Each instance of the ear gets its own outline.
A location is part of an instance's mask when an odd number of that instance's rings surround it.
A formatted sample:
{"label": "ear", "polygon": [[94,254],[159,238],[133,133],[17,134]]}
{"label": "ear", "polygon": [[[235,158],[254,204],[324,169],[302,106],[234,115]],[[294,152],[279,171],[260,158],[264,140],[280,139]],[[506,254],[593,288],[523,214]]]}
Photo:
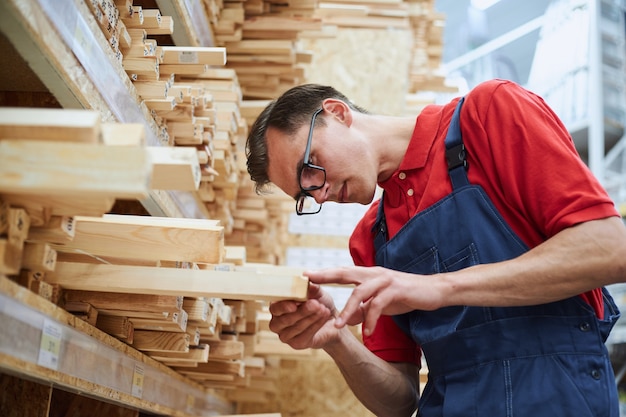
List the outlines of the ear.
{"label": "ear", "polygon": [[349,127],[352,123],[352,109],[344,102],[340,100],[332,98],[327,98],[322,102],[322,106],[325,111],[333,115],[340,123],[344,124]]}

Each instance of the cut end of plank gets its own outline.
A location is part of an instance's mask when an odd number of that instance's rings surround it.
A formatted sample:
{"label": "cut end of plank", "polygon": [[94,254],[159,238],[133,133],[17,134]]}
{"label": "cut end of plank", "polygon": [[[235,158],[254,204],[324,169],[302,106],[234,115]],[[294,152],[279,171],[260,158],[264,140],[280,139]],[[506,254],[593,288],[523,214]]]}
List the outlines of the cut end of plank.
{"label": "cut end of plank", "polygon": [[294,299],[298,301],[306,301],[308,292],[309,283],[309,279],[302,275],[294,277],[293,284],[292,292],[295,297]]}

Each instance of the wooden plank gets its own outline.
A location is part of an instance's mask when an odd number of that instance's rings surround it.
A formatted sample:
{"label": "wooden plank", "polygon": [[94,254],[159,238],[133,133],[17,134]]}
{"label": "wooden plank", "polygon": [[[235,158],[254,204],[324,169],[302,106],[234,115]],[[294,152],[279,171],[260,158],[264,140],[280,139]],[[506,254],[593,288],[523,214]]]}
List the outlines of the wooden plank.
{"label": "wooden plank", "polygon": [[152,98],[144,100],[144,102],[149,109],[155,111],[168,111],[173,110],[176,106],[176,101],[175,97],[166,97],[161,99]]}
{"label": "wooden plank", "polygon": [[25,209],[9,207],[6,211],[6,237],[0,238],[0,274],[4,274],[11,275],[18,274],[21,267],[24,247],[24,242],[28,234],[30,228],[31,220]]}
{"label": "wooden plank", "polygon": [[53,271],[56,264],[57,254],[55,250],[50,247],[47,243],[39,242],[40,243],[30,242],[26,242],[24,246],[22,258],[22,268],[34,271]]}
{"label": "wooden plank", "polygon": [[308,280],[302,276],[267,275],[254,272],[239,272],[129,266],[85,264],[57,262],[55,271],[46,275],[46,279],[49,283],[58,284],[65,289],[93,291],[106,291],[125,293],[199,297],[216,297],[233,299],[274,300],[292,299],[297,300],[306,300]]}
{"label": "wooden plank", "polygon": [[112,310],[121,310],[122,314],[127,316],[132,314],[139,315],[140,312],[154,312],[155,314],[150,316],[159,318],[168,317],[163,313],[174,313],[180,311],[182,304],[182,297],[171,295],[129,294],[123,294],[104,291],[100,292],[86,291],[74,291],[70,290],[64,292],[64,299],[65,303],[73,303],[78,302],[87,303],[91,305],[102,312],[112,315]]}
{"label": "wooden plank", "polygon": [[273,40],[257,39],[259,40],[250,39],[248,40],[243,40],[236,42],[230,42],[226,43],[226,48],[230,57],[233,54],[284,54],[288,55],[293,53],[295,48],[294,46],[294,42],[289,40]]}
{"label": "wooden plank", "polygon": [[101,127],[102,140],[105,145],[112,146],[135,146],[137,147],[145,145],[145,125],[140,123],[103,123]]}
{"label": "wooden plank", "polygon": [[246,258],[246,246],[225,246],[225,253],[224,262],[231,263],[238,265],[244,265]]}
{"label": "wooden plank", "polygon": [[72,240],[75,234],[74,223],[74,218],[70,216],[52,216],[45,225],[30,227],[27,238],[28,241],[35,242],[66,243]]}
{"label": "wooden plank", "polygon": [[216,263],[222,262],[224,235],[223,227],[215,225],[217,221],[197,219],[180,219],[148,216],[106,215],[100,218],[75,216],[75,238],[64,245],[55,245],[55,250],[64,251],[80,250],[90,254],[105,257],[110,256],[116,258],[132,258],[148,260],[159,260]]}
{"label": "wooden plank", "polygon": [[210,352],[210,348],[208,344],[203,344],[196,347],[190,346],[189,352],[174,352],[150,353],[149,355],[153,358],[160,361],[173,361],[205,363],[208,361],[209,356]]}
{"label": "wooden plank", "polygon": [[[204,363],[199,363],[197,367],[192,370],[195,372],[201,373],[226,374],[237,375],[241,377],[245,377],[245,363],[241,360],[218,360],[214,359],[214,352],[213,347],[210,347],[210,359]],[[215,345],[219,342],[209,342]]]}
{"label": "wooden plank", "polygon": [[154,98],[159,99],[164,99],[168,96],[168,92],[170,89],[169,83],[166,81],[138,81],[133,84],[140,96],[144,99]]}
{"label": "wooden plank", "polygon": [[8,203],[2,199],[0,199],[0,235],[4,235],[7,231],[9,226],[9,209],[10,207]]}
{"label": "wooden plank", "polygon": [[3,198],[9,203],[14,206],[24,207],[33,221],[34,224],[39,226],[45,224],[50,220],[51,216],[72,216],[76,215],[91,216],[101,216],[105,213],[111,210],[115,202],[115,196],[83,196],[74,195],[68,199],[66,195],[32,194],[3,194]]}
{"label": "wooden plank", "polygon": [[92,110],[28,108],[6,107],[0,109],[0,139],[26,139],[90,143],[95,144],[100,140],[100,113]]}
{"label": "wooden plank", "polygon": [[160,147],[149,147],[147,148],[153,168],[151,184],[151,189],[162,190],[194,191],[198,189],[201,176],[199,163],[196,149],[191,147],[170,147],[162,146]]}
{"label": "wooden plank", "polygon": [[159,77],[159,66],[157,61],[155,57],[142,57],[138,58],[125,58],[122,63],[125,71],[130,75],[132,74],[145,77],[145,79],[152,81],[158,81]]}
{"label": "wooden plank", "polygon": [[6,233],[10,240],[22,242],[27,238],[30,228],[31,222],[30,217],[24,208],[9,207],[7,215],[7,219],[8,225]]}
{"label": "wooden plank", "polygon": [[158,331],[136,330],[134,333],[132,346],[141,351],[154,352],[189,352],[189,335],[185,333],[179,333]]}
{"label": "wooden plank", "polygon": [[96,321],[96,327],[106,333],[119,339],[127,340],[131,339],[134,333],[133,324],[127,317],[119,316],[112,316],[104,314],[98,314]]}
{"label": "wooden plank", "polygon": [[188,314],[188,318],[190,321],[201,322],[207,322],[210,309],[208,301],[204,298],[192,298],[186,297],[183,301],[183,308]]}
{"label": "wooden plank", "polygon": [[226,65],[226,48],[222,47],[202,47],[180,46],[162,46],[163,54],[162,64],[196,64],[219,65]]}
{"label": "wooden plank", "polygon": [[268,16],[250,17],[244,21],[243,26],[244,33],[247,31],[257,32],[255,31],[265,31],[272,32],[279,31],[283,32],[310,30],[322,30],[322,20],[318,18],[296,17]]}
{"label": "wooden plank", "polygon": [[187,74],[185,75],[201,74],[208,70],[209,67],[208,64],[163,64],[159,66],[159,72],[162,74]]}
{"label": "wooden plank", "polygon": [[42,195],[109,196],[120,198],[139,199],[148,197],[149,192],[148,187],[151,171],[147,153],[144,148],[106,146],[94,144],[15,140],[1,140],[0,145],[0,192],[23,195],[28,194]]}
{"label": "wooden plank", "polygon": [[171,314],[166,318],[159,319],[135,317],[129,317],[129,319],[132,323],[135,329],[144,330],[151,330],[184,333],[187,329],[187,322],[188,314],[183,310]]}

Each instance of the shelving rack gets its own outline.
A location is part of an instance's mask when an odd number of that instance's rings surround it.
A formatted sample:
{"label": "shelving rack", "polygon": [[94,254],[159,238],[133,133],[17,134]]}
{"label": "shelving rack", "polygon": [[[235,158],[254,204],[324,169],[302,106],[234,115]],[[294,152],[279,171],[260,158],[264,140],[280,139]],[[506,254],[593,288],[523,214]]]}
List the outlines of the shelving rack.
{"label": "shelving rack", "polygon": [[[233,413],[232,403],[129,346],[87,324],[69,313],[0,275],[0,373],[41,384],[48,389],[57,388],[130,409],[171,416],[209,416]],[[0,2],[0,34],[6,38],[17,54],[14,58],[24,60],[63,108],[87,108],[99,111],[105,122],[142,123],[146,128],[146,144],[152,146],[161,145],[153,118],[138,98],[136,91],[94,20],[85,2],[70,0],[7,0]],[[176,0],[159,3],[179,22],[174,39],[187,45],[208,46],[212,43],[208,24],[198,12],[202,6],[200,0]],[[205,210],[192,193],[185,192],[152,190],[148,198],[140,202],[150,215],[167,217],[206,218]],[[5,65],[10,65],[10,57]]]}
{"label": "shelving rack", "polygon": [[[84,2],[72,0],[9,0],[0,3],[0,30],[14,46],[17,51],[64,108],[88,108],[100,111],[104,120],[126,123],[141,123],[146,125],[146,143],[153,147],[161,144],[156,134],[157,128],[145,105],[137,105],[139,100],[135,89],[122,67],[116,60],[102,32],[89,17],[90,13]],[[148,198],[141,203],[152,216],[203,218],[207,216],[192,194],[178,191],[159,191],[153,190]],[[183,11],[180,0],[169,3],[180,5],[176,10]],[[204,24],[197,18],[197,25]]]}
{"label": "shelving rack", "polygon": [[50,385],[105,401],[112,401],[122,406],[173,416],[206,416],[232,413],[232,404],[219,397],[209,393],[202,387],[110,336],[94,328],[60,308],[1,276],[0,278],[0,369],[4,372],[35,380],[45,385]]}

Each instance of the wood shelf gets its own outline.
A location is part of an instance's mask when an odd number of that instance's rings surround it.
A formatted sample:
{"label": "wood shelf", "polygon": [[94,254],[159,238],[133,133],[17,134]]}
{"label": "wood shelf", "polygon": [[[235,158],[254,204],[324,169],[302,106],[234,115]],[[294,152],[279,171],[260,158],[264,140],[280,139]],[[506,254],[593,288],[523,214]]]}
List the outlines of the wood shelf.
{"label": "wood shelf", "polygon": [[5,277],[0,276],[0,335],[0,371],[21,376],[105,401],[150,412],[178,417],[207,416],[232,413],[232,405],[203,387],[116,339],[100,331],[62,309],[14,283]]}

